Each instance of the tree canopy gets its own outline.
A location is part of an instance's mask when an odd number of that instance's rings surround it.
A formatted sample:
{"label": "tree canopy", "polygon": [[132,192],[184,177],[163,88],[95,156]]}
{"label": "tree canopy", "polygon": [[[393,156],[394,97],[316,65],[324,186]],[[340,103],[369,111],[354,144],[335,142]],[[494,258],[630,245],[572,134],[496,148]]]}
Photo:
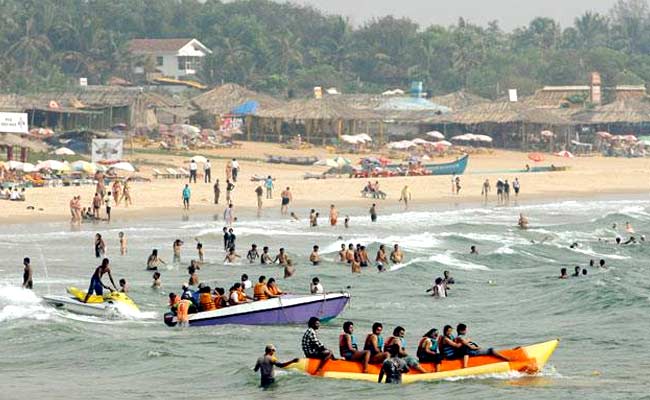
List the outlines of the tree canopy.
{"label": "tree canopy", "polygon": [[87,77],[92,84],[101,84],[114,76],[130,79],[134,57],[127,52],[126,43],[133,38],[197,38],[213,50],[198,77],[207,84],[236,83],[258,90],[276,94],[305,93],[315,86],[336,87],[348,92],[376,92],[395,87],[407,87],[412,80],[422,80],[427,91],[434,94],[463,89],[491,98],[502,96],[509,87],[528,93],[541,86],[586,83],[590,71],[601,71],[605,85],[650,83],[650,9],[646,0],[619,0],[607,15],[589,11],[576,17],[573,26],[562,27],[555,20],[540,17],[510,32],[503,31],[496,20],[483,27],[462,19],[452,26],[421,26],[409,19],[390,16],[371,20],[359,27],[354,26],[343,16],[327,14],[310,7],[264,0],[241,0],[228,3],[214,0],[0,0],[2,12],[0,16],[0,86],[3,91],[28,92],[74,85],[79,77]]}

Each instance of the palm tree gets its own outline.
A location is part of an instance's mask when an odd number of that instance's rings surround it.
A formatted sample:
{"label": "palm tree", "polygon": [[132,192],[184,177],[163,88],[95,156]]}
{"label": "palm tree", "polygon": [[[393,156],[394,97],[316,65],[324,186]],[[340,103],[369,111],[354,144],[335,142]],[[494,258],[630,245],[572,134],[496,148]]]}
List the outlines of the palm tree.
{"label": "palm tree", "polygon": [[44,59],[48,56],[52,49],[51,43],[46,34],[38,31],[33,17],[29,17],[25,22],[25,34],[7,49],[6,55],[14,58],[22,64],[22,68],[26,71],[32,71],[34,64],[37,60]]}

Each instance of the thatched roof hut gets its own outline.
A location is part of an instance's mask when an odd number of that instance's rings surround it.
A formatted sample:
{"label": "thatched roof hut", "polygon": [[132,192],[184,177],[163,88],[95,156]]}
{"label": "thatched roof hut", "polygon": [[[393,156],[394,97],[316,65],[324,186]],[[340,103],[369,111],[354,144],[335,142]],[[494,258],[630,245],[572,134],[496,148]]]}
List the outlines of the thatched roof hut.
{"label": "thatched roof hut", "polygon": [[431,98],[431,102],[445,106],[449,108],[453,111],[461,110],[474,105],[488,103],[489,100],[479,96],[470,93],[463,90],[458,91],[439,96],[435,96]]}
{"label": "thatched roof hut", "polygon": [[618,101],[605,105],[596,107],[592,109],[586,109],[573,115],[574,121],[584,124],[629,124],[650,123],[650,97],[638,98]]}
{"label": "thatched roof hut", "polygon": [[454,113],[436,116],[426,122],[453,123],[467,125],[474,125],[490,123],[497,124],[522,123],[527,124],[552,125],[569,125],[570,121],[558,115],[546,110],[539,109],[519,103],[506,101],[502,102],[483,103],[475,105]]}
{"label": "thatched roof hut", "polygon": [[247,102],[254,101],[259,104],[259,110],[266,110],[283,105],[283,101],[268,95],[258,93],[236,84],[229,83],[222,85],[193,98],[191,102],[204,113],[217,116],[231,113],[233,109]]}
{"label": "thatched roof hut", "polygon": [[256,115],[261,118],[269,118],[289,120],[378,120],[383,117],[372,110],[364,109],[358,109],[350,107],[343,102],[336,96],[327,96],[320,99],[313,98],[296,100],[289,102],[284,105],[270,109],[260,111]]}

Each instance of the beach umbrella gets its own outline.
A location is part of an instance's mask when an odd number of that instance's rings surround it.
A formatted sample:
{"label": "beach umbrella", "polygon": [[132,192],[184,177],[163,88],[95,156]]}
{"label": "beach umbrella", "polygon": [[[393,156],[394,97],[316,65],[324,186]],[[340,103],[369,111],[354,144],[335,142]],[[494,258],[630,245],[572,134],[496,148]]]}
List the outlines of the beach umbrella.
{"label": "beach umbrella", "polygon": [[36,168],[34,164],[28,163],[24,163],[22,167],[22,171],[28,173],[35,172],[36,170]]}
{"label": "beach umbrella", "polygon": [[360,142],[356,136],[357,135],[341,135],[341,140],[346,143],[351,144],[355,144],[360,143]]}
{"label": "beach umbrella", "polygon": [[451,140],[458,141],[469,141],[474,140],[474,135],[469,133],[466,134],[460,135],[459,135],[452,137]]}
{"label": "beach umbrella", "polygon": [[190,161],[193,160],[197,163],[205,163],[209,160],[206,157],[198,155],[199,156],[194,156],[190,157]]}
{"label": "beach umbrella", "polygon": [[40,170],[47,169],[57,171],[68,171],[70,170],[70,166],[66,163],[56,160],[45,160],[47,161],[42,161],[37,164],[35,168],[40,171]]}
{"label": "beach umbrella", "polygon": [[598,131],[600,132],[596,132],[596,135],[603,139],[611,139],[612,137],[612,136],[609,132],[603,131]]}
{"label": "beach umbrella", "polygon": [[542,131],[541,132],[541,136],[546,137],[553,137],[555,136],[554,132],[553,132],[549,130],[544,130]]}
{"label": "beach umbrella", "polygon": [[22,170],[23,166],[24,163],[18,161],[12,160],[5,162],[5,168],[9,169],[10,170]]}
{"label": "beach umbrella", "polygon": [[474,135],[474,140],[478,141],[491,143],[493,141],[492,137],[485,135]]}
{"label": "beach umbrella", "polygon": [[333,159],[323,159],[314,163],[313,165],[318,166],[324,166],[334,168],[339,167],[339,164]]}
{"label": "beach umbrella", "polygon": [[135,172],[135,169],[131,163],[125,162],[118,162],[110,167],[118,170],[122,170],[128,172]]}
{"label": "beach umbrella", "polygon": [[372,142],[372,138],[367,134],[366,133],[362,133],[357,135],[356,136],[360,139],[361,139],[365,142]]}
{"label": "beach umbrella", "polygon": [[416,144],[417,145],[433,145],[434,143],[423,139],[417,138],[413,140],[412,139],[412,143]]}
{"label": "beach umbrella", "polygon": [[94,164],[83,160],[79,160],[72,163],[71,167],[73,171],[84,172],[92,174],[96,172],[98,167]]}
{"label": "beach umbrella", "polygon": [[544,155],[536,152],[537,153],[529,153],[528,156],[529,159],[535,162],[539,162],[544,161]]}
{"label": "beach umbrella", "polygon": [[442,140],[434,143],[435,146],[444,147],[449,147],[453,144],[445,140]]}
{"label": "beach umbrella", "polygon": [[66,147],[61,147],[57,149],[54,152],[55,155],[75,155],[76,153],[72,150]]}
{"label": "beach umbrella", "polygon": [[404,150],[416,146],[412,141],[404,140],[402,141],[392,142],[387,145],[388,147],[393,149]]}
{"label": "beach umbrella", "polygon": [[637,140],[636,136],[630,134],[622,136],[622,140],[624,140],[630,142],[636,142]]}
{"label": "beach umbrella", "polygon": [[574,158],[574,156],[571,152],[564,150],[554,154],[560,157],[570,158]]}
{"label": "beach umbrella", "polygon": [[430,131],[425,133],[425,135],[426,135],[436,139],[443,139],[445,138],[444,134],[438,131]]}

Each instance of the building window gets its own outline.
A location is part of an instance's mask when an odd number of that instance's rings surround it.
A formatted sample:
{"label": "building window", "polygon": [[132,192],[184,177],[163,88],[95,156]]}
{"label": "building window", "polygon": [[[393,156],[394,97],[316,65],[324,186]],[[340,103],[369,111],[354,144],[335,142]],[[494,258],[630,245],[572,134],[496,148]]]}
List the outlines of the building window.
{"label": "building window", "polygon": [[164,62],[164,60],[162,56],[157,56],[156,59],[156,66],[159,67],[163,66]]}
{"label": "building window", "polygon": [[187,71],[189,70],[196,71],[200,69],[200,57],[178,56],[178,69],[181,71]]}

